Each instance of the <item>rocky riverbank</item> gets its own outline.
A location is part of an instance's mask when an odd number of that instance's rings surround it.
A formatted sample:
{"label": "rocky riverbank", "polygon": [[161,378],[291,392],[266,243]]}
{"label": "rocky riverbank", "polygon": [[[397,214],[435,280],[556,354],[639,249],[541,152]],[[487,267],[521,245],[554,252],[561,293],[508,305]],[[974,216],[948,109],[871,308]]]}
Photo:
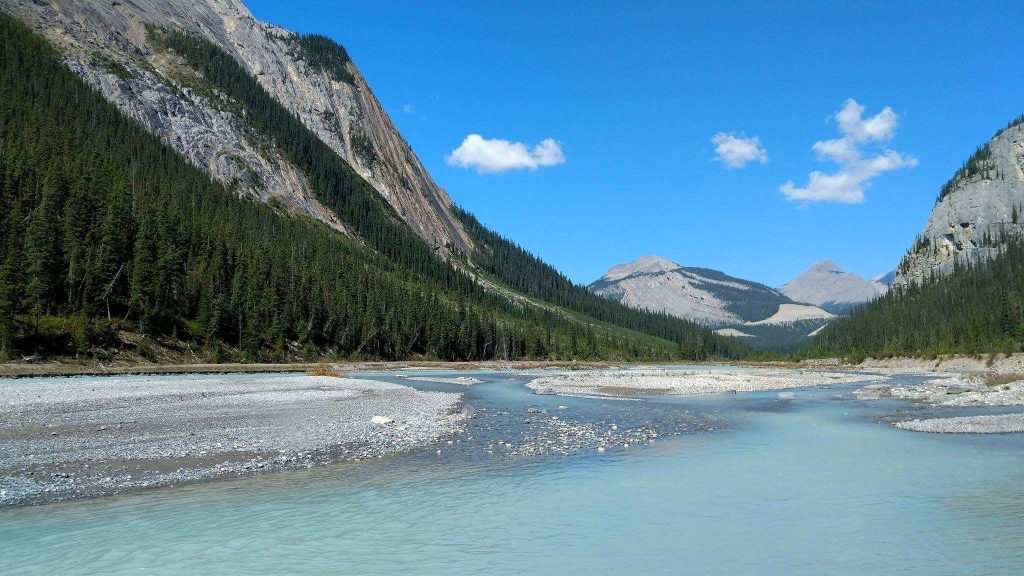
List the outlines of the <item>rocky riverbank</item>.
{"label": "rocky riverbank", "polygon": [[1024,380],[1016,380],[1010,377],[999,380],[987,379],[981,376],[945,375],[910,385],[875,384],[863,387],[854,393],[861,399],[868,400],[890,398],[923,402],[936,406],[966,407],[975,406],[1013,406],[1024,405]]}
{"label": "rocky riverbank", "polygon": [[[861,400],[895,399],[923,403],[936,408],[947,407],[960,407],[1024,406],[1024,380],[1018,380],[1016,375],[946,374],[923,380],[915,384],[894,385],[889,383],[875,383],[859,389],[854,394]],[[893,423],[898,428],[912,431],[941,433],[1001,433],[1024,432],[1024,414],[1009,414],[927,418]]]}
{"label": "rocky riverbank", "polygon": [[427,445],[460,431],[464,422],[459,393],[421,392],[402,385],[330,376],[254,375],[75,378],[0,381],[0,505],[28,504],[118,493],[136,489],[250,474],[258,471],[304,467],[383,456]]}

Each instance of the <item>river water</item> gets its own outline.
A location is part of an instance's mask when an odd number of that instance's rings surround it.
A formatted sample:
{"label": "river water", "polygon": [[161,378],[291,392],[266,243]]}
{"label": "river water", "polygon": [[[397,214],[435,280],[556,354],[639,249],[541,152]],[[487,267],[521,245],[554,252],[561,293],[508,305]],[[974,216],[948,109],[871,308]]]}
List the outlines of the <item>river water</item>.
{"label": "river water", "polygon": [[[1024,435],[933,435],[894,430],[886,421],[920,414],[907,404],[857,401],[850,393],[857,385],[796,391],[796,399],[780,399],[777,392],[697,397],[649,397],[640,402],[537,396],[525,388],[523,374],[468,372],[487,382],[471,387],[397,380],[392,372],[360,375],[432,389],[466,390],[465,403],[479,411],[464,439],[450,446],[371,461],[144,492],[96,500],[0,510],[0,574],[262,574],[722,574],[1012,574],[1024,571]],[[530,435],[527,419],[541,408],[566,420],[627,427],[645,425],[680,433],[646,445],[582,451],[568,456],[510,456],[493,447],[497,440]]]}

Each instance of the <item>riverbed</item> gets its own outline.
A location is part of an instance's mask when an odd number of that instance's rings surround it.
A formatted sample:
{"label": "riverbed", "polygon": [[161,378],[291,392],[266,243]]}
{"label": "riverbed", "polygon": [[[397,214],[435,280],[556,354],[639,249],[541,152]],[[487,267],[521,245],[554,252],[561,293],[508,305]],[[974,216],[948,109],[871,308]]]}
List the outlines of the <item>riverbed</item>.
{"label": "riverbed", "polygon": [[[538,395],[525,386],[543,373],[406,371],[351,374],[351,378],[414,386],[419,392],[459,393],[467,414],[463,430],[424,446],[379,458],[128,493],[112,497],[0,510],[0,574],[269,573],[352,574],[684,573],[701,574],[1013,574],[1024,562],[1024,435],[931,435],[897,429],[892,423],[921,418],[988,414],[993,407],[935,407],[896,399],[860,400],[853,391],[872,380],[787,389],[705,395],[633,394],[629,398]],[[911,383],[919,376],[893,376]]]}

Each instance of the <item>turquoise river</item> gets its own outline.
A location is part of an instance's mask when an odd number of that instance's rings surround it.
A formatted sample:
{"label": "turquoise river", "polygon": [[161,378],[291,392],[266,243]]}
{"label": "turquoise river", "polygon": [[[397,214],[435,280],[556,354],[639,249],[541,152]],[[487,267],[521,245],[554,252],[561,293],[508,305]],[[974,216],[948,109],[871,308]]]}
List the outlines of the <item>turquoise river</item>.
{"label": "turquoise river", "polygon": [[468,372],[487,382],[471,387],[394,380],[395,372],[359,375],[434,389],[465,391],[465,404],[482,411],[471,425],[482,439],[517,433],[530,404],[561,413],[566,419],[654,423],[669,421],[687,431],[649,444],[557,456],[515,457],[473,449],[468,441],[438,455],[434,448],[372,461],[156,490],[93,500],[0,510],[0,574],[502,574],[889,575],[1024,574],[1024,435],[937,435],[900,431],[886,422],[915,407],[889,401],[861,402],[849,394],[857,385],[796,391],[796,399],[782,399],[777,392],[700,397],[650,397],[641,402],[537,396],[524,387],[525,377],[514,372]]}

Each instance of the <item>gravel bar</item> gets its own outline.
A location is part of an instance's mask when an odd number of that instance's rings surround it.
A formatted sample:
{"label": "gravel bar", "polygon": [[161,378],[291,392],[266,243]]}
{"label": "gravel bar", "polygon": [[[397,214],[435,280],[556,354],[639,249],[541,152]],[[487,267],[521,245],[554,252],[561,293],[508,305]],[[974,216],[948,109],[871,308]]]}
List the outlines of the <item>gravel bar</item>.
{"label": "gravel bar", "polygon": [[406,386],[368,380],[320,376],[262,375],[49,378],[0,380],[0,506],[30,504],[112,494],[136,489],[251,474],[261,471],[315,466],[343,461],[379,457],[433,444],[462,430],[465,419],[458,393],[418,391]]}
{"label": "gravel bar", "polygon": [[828,386],[848,383],[877,381],[884,378],[876,375],[796,369],[772,369],[744,368],[733,370],[663,370],[641,369],[611,370],[586,370],[539,377],[530,382],[527,386],[539,394],[553,394],[567,396],[620,397],[634,395],[659,395],[663,394],[682,395],[729,393],[820,386]]}
{"label": "gravel bar", "polygon": [[896,427],[905,430],[920,432],[940,433],[987,434],[1016,433],[1024,432],[1024,414],[1003,414],[1001,415],[985,415],[943,418],[920,419],[895,423]]}

